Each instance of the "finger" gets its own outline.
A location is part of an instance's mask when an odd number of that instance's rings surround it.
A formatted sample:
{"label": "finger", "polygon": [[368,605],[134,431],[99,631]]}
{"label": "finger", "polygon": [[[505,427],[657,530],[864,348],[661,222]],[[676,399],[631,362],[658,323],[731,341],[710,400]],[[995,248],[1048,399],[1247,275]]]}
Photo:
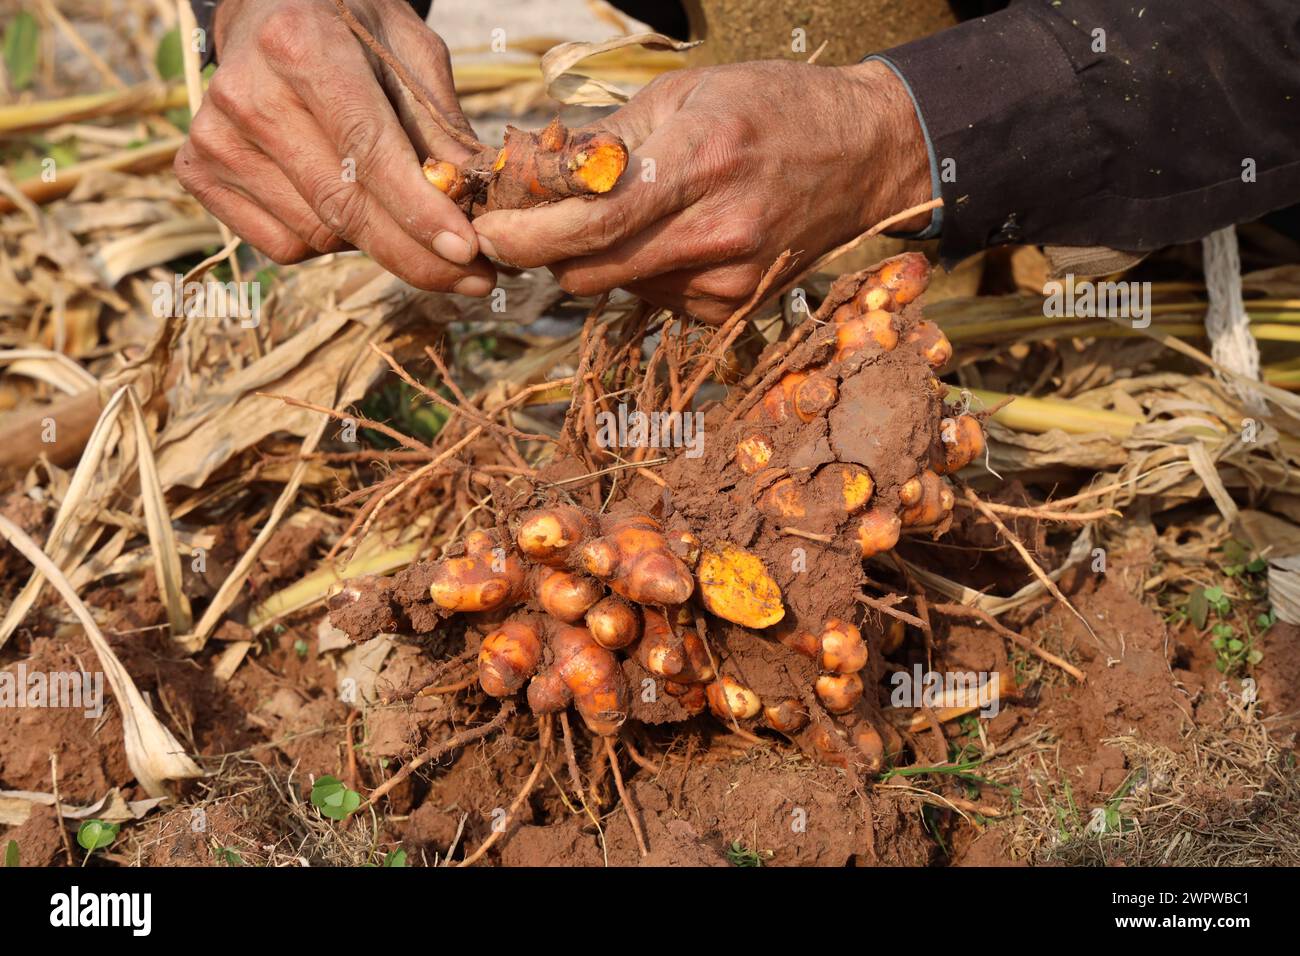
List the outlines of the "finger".
{"label": "finger", "polygon": [[337,252],[349,248],[349,244],[323,224],[276,165],[242,135],[226,117],[215,109],[201,109],[191,125],[189,143],[197,156],[205,162],[207,173],[220,184],[237,193],[284,224],[317,253]]}
{"label": "finger", "polygon": [[[477,138],[456,97],[449,55],[445,44],[418,16],[404,7],[402,13],[386,31],[394,55],[447,123],[472,138]],[[447,133],[429,114],[391,70],[383,67],[384,86],[401,122],[420,159],[434,158],[459,163],[468,158],[473,152]]]}
{"label": "finger", "polygon": [[709,324],[721,324],[749,300],[762,278],[764,269],[754,262],[737,262],[719,266],[684,269],[643,282],[633,282],[626,285],[626,289],[654,304],[680,311]]}
{"label": "finger", "polygon": [[551,265],[551,269],[561,287],[574,295],[594,295],[632,282],[649,280],[671,272],[749,258],[759,252],[763,239],[760,215],[741,209],[717,209],[718,204],[706,201],[665,217],[617,245],[594,255],[575,258]]}
{"label": "finger", "polygon": [[356,78],[361,68],[371,77],[369,63],[343,24],[332,21],[319,29],[341,35],[333,37],[334,45],[322,44],[319,49],[337,49],[339,62],[328,71],[306,71],[285,66],[282,61],[269,61],[315,119],[337,156],[355,165],[355,177],[372,199],[388,213],[388,219],[424,249],[431,249],[446,260],[463,266],[473,262],[478,253],[477,238],[467,219],[451,200],[428,184],[411,144],[378,82],[358,82]]}
{"label": "finger", "polygon": [[[352,172],[295,92],[273,75],[265,74],[239,80],[262,90],[263,102],[277,102],[278,116],[229,92],[214,97],[217,106],[274,162],[318,218],[333,233],[366,252],[388,270],[417,288],[482,296],[492,288],[493,269],[483,258],[466,265],[455,264],[414,239],[368,191],[360,177]],[[451,202],[428,186],[421,175],[422,195]],[[220,67],[209,90],[222,88],[215,82],[222,75]]]}
{"label": "finger", "polygon": [[312,257],[317,253],[292,230],[261,207],[223,185],[210,175],[187,142],[177,154],[174,165],[179,181],[207,210],[243,240],[279,264],[296,263]]}
{"label": "finger", "polygon": [[641,152],[630,157],[628,171],[611,192],[590,201],[578,197],[525,210],[498,210],[478,217],[473,224],[488,255],[517,266],[534,267],[600,252],[616,245],[647,228],[655,222],[698,201],[707,186],[692,175],[692,149],[700,140],[700,131],[689,128],[694,124],[672,121],[652,133],[642,145]]}

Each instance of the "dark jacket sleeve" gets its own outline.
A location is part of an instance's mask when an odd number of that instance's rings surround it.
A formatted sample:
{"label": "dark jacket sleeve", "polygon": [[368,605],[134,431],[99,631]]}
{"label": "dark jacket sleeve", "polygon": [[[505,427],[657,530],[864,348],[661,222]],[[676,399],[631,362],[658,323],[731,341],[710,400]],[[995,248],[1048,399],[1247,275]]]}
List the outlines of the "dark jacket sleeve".
{"label": "dark jacket sleeve", "polygon": [[[202,29],[209,38],[203,57],[203,65],[212,62],[215,58],[215,51],[214,44],[210,41],[213,17],[220,0],[190,0],[191,7],[194,13],[198,27]],[[409,0],[411,7],[423,18],[427,18],[433,0]]]}
{"label": "dark jacket sleeve", "polygon": [[1202,237],[1211,231],[1300,202],[1300,2],[1285,0],[1026,0],[999,12],[882,53],[908,81],[934,148],[944,206],[941,256],[951,262],[992,244],[1021,243],[1095,246],[1141,252]]}

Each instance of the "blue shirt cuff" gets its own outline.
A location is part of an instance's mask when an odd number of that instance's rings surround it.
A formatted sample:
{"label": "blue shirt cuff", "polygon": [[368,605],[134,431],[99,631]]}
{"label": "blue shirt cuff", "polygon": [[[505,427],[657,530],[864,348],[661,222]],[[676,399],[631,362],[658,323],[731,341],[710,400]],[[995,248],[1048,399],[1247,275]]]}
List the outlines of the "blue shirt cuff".
{"label": "blue shirt cuff", "polygon": [[[888,58],[880,55],[873,55],[864,59],[863,62],[879,61],[889,67],[901,81],[911,100],[925,141],[930,166],[932,189],[932,200],[941,197],[939,169],[934,145],[916,97],[908,80]],[[920,240],[936,238],[942,234],[943,207],[941,206],[932,211],[930,223],[923,231],[905,234],[888,233],[898,238]]]}

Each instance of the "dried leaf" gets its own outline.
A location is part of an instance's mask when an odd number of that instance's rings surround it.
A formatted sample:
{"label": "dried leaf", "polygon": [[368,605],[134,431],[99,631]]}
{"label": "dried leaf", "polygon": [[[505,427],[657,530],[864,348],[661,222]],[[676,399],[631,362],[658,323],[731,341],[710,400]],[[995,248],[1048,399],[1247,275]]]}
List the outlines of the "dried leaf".
{"label": "dried leaf", "polygon": [[[46,540],[45,549],[55,563],[66,559],[65,538],[83,502],[89,495],[101,463],[115,444],[120,434],[117,421],[125,400],[126,391],[125,387],[116,392],[105,406],[88,441]],[[38,568],[12,603],[0,625],[0,648],[4,645],[38,598],[44,577]]]}
{"label": "dried leaf", "polygon": [[166,727],[159,722],[100,630],[96,622],[63,573],[24,531],[0,514],[0,534],[44,575],[59,593],[85,630],[120,708],[127,760],[138,782],[151,797],[167,798],[166,781],[200,777],[203,773],[186,754],[180,744]]}
{"label": "dried leaf", "polygon": [[[163,802],[163,798],[151,798],[126,802],[118,788],[114,788],[91,805],[79,807],[60,803],[60,812],[65,819],[83,820],[93,818],[112,823],[119,823],[141,819],[151,810]],[[0,825],[19,826],[29,818],[32,808],[38,806],[54,807],[56,802],[53,794],[33,791],[3,790],[0,794]]]}
{"label": "dried leaf", "polygon": [[189,633],[192,622],[191,607],[182,587],[181,570],[178,550],[155,460],[151,440],[143,412],[131,386],[125,386],[134,421],[137,457],[143,506],[159,591],[164,595],[173,636]]}
{"label": "dried leaf", "polygon": [[601,42],[567,42],[553,47],[543,56],[540,65],[547,93],[558,101],[569,105],[602,106],[617,105],[627,102],[629,96],[609,83],[578,73],[570,72],[572,67],[589,57],[632,46],[680,52],[696,46],[698,42],[678,41],[659,33],[647,32],[614,38]]}
{"label": "dried leaf", "polygon": [[0,364],[5,365],[10,374],[24,375],[47,383],[67,394],[77,394],[87,389],[99,386],[97,379],[81,365],[62,353],[49,350],[29,349],[0,350]]}

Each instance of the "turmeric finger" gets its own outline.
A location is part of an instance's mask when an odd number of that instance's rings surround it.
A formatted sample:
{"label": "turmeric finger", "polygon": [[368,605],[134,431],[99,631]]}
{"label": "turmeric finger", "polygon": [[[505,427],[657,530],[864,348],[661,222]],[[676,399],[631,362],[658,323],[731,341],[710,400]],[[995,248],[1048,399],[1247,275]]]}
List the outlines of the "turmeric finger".
{"label": "turmeric finger", "polygon": [[484,638],[478,656],[479,682],[485,692],[494,697],[506,697],[516,692],[535,671],[541,658],[542,648],[541,636],[536,628],[524,622],[507,621],[498,629]]}
{"label": "turmeric finger", "polygon": [[921,320],[907,334],[905,341],[917,348],[930,366],[936,370],[943,368],[952,359],[953,349],[948,338],[936,324],[927,320]]}
{"label": "turmeric finger", "polygon": [[838,399],[838,386],[834,377],[827,373],[823,372],[807,377],[792,391],[791,400],[794,411],[801,421],[809,423],[825,415],[835,404]]}
{"label": "turmeric finger", "polygon": [[985,440],[982,428],[979,422],[973,415],[963,414],[956,418],[947,420],[941,434],[941,445],[942,459],[934,470],[940,474],[951,474],[961,470],[982,455],[985,449]]}
{"label": "turmeric finger", "polygon": [[793,478],[785,477],[775,482],[764,491],[756,503],[758,510],[770,518],[791,519],[806,517],[808,511],[808,506],[803,489]]}
{"label": "turmeric finger", "polygon": [[766,435],[759,433],[751,433],[740,440],[736,447],[736,460],[738,465],[745,474],[750,475],[754,474],[766,467],[771,460],[774,450]]}
{"label": "turmeric finger", "polygon": [[763,711],[764,723],[773,729],[783,733],[794,733],[806,726],[809,719],[808,713],[802,702],[795,698],[788,698],[775,704],[764,707]]}
{"label": "turmeric finger", "polygon": [[891,351],[898,346],[899,336],[891,314],[880,309],[875,309],[837,326],[835,361],[842,361],[872,345],[886,351]]}
{"label": "turmeric finger", "polygon": [[779,630],[776,635],[779,642],[797,653],[814,660],[819,658],[821,651],[821,643],[820,636],[806,629],[794,627]]}
{"label": "turmeric finger", "polygon": [[904,527],[927,527],[938,523],[951,512],[955,504],[955,497],[948,483],[933,471],[926,469],[916,480],[921,490],[913,505],[904,509],[900,519]]}
{"label": "turmeric finger", "polygon": [[430,585],[430,596],[439,607],[451,612],[478,612],[496,610],[519,598],[523,590],[526,576],[523,565],[513,553],[495,544],[495,539],[483,532],[476,532],[466,539],[466,554],[461,557],[446,558],[435,564]]}
{"label": "turmeric finger", "polygon": [[665,686],[666,692],[671,696],[691,715],[696,715],[703,712],[708,706],[707,692],[703,684],[683,684],[671,681],[666,681]]}
{"label": "turmeric finger", "polygon": [[833,619],[826,622],[820,637],[820,664],[824,670],[842,674],[854,673],[863,669],[868,662],[868,646],[857,627],[838,619]]}
{"label": "turmeric finger", "polygon": [[600,646],[584,628],[558,625],[552,637],[552,646],[562,646],[565,652],[556,651],[556,669],[571,693],[574,705],[590,731],[599,735],[607,735],[614,732],[626,719],[628,708],[628,687],[617,657],[610,651]]}
{"label": "turmeric finger", "polygon": [[879,732],[869,725],[865,725],[856,729],[852,736],[853,744],[862,756],[863,768],[869,774],[877,774],[883,769],[885,758],[885,744]]}
{"label": "turmeric finger", "polygon": [[643,668],[650,673],[665,678],[676,678],[686,668],[687,656],[682,637],[675,633],[663,613],[647,607],[643,613],[644,619],[642,636],[636,650],[636,658]]}
{"label": "turmeric finger", "polygon": [[847,674],[824,674],[818,677],[814,687],[817,696],[826,710],[833,714],[842,714],[851,711],[862,697],[864,690],[863,681],[857,672]]}
{"label": "turmeric finger", "polygon": [[561,621],[572,624],[583,619],[589,609],[599,601],[603,594],[603,587],[590,578],[560,569],[545,569],[538,577],[536,593],[539,604],[552,616]]}
{"label": "turmeric finger", "polygon": [[629,646],[640,637],[642,622],[640,612],[626,600],[617,596],[608,596],[596,602],[585,614],[585,623],[594,640],[602,646],[612,650]]}
{"label": "turmeric finger", "polygon": [[902,524],[899,516],[881,507],[876,507],[865,512],[860,519],[857,531],[857,535],[862,557],[866,559],[891,550],[896,546],[901,532]]}
{"label": "turmeric finger", "polygon": [[877,275],[881,286],[892,294],[893,301],[900,306],[905,305],[916,299],[928,286],[931,268],[925,256],[919,253],[905,253],[885,261],[880,267]]}
{"label": "turmeric finger", "polygon": [[716,716],[727,723],[732,719],[745,720],[758,716],[762,708],[760,699],[752,690],[730,676],[724,676],[707,686],[707,697],[710,708]]}
{"label": "turmeric finger", "polygon": [[583,544],[578,558],[583,568],[591,575],[607,583],[616,592],[639,604],[678,605],[688,600],[694,590],[694,579],[685,563],[671,551],[665,538],[653,520],[642,515],[612,519],[606,526],[604,535]]}
{"label": "turmeric finger", "polygon": [[597,525],[593,518],[581,509],[573,506],[559,505],[527,513],[522,519],[516,533],[516,542],[521,552],[537,562],[554,567],[565,566],[571,553],[586,539],[597,533]]}

